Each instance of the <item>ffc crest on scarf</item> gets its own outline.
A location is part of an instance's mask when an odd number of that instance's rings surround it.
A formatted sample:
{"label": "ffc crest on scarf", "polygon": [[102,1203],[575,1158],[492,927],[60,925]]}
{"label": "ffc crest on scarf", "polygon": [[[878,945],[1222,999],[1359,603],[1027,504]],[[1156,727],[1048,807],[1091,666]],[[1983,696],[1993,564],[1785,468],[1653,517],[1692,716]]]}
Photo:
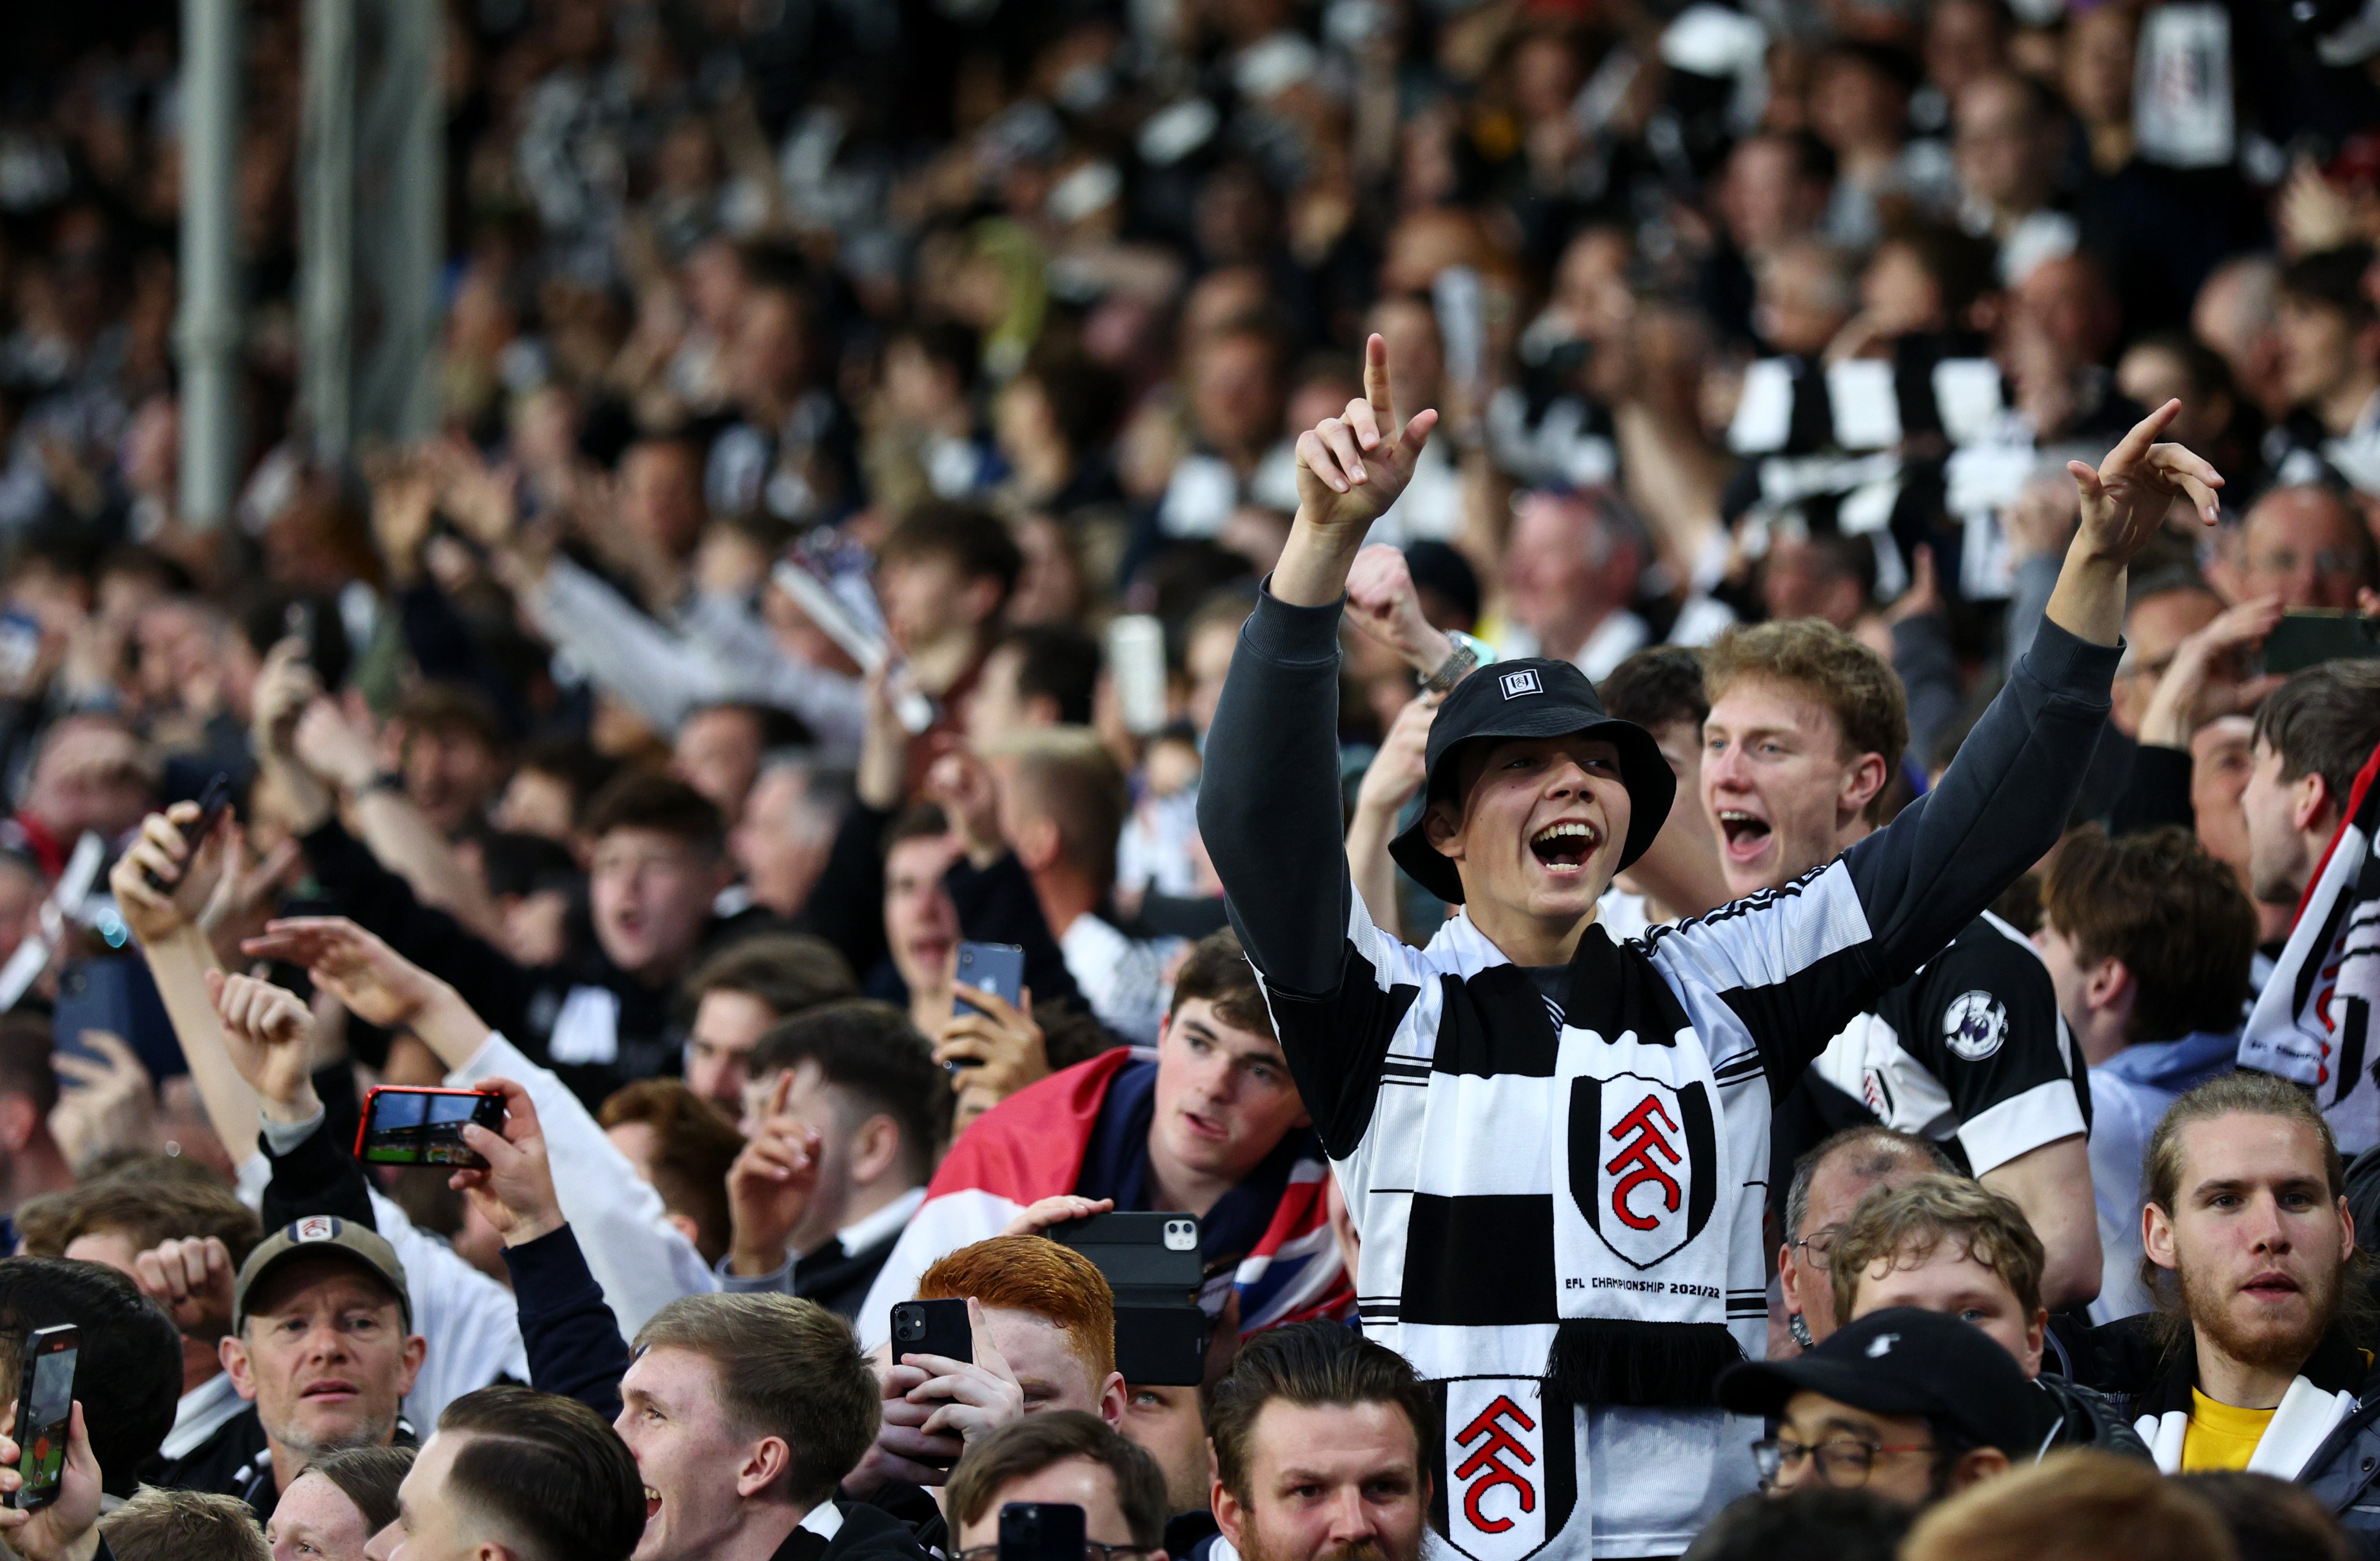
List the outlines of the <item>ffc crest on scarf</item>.
{"label": "ffc crest on scarf", "polygon": [[2374,1009],[2380,1005],[2380,853],[2374,848],[2380,828],[2380,750],[2375,750],[2354,781],[2345,817],[2307,891],[2280,958],[2252,1011],[2237,1054],[2240,1066],[2276,1074],[2313,1088],[2343,1153],[2351,1156],[2380,1145],[2380,1037],[2374,1034]]}
{"label": "ffc crest on scarf", "polygon": [[[962,1247],[997,1236],[1024,1209],[1042,1198],[1077,1191],[1087,1149],[1110,1089],[1120,1074],[1148,1055],[1118,1047],[1029,1086],[984,1115],[959,1137],[929,1184],[926,1201],[911,1218],[861,1309],[856,1325],[865,1349],[889,1338],[891,1306],[914,1296],[918,1279],[933,1262]],[[1353,1292],[1326,1216],[1326,1163],[1316,1153],[1298,1159],[1261,1238],[1239,1262],[1231,1281],[1240,1299],[1242,1333],[1299,1321],[1346,1315]],[[1211,1316],[1223,1303],[1221,1287],[1211,1282],[1201,1299]]]}

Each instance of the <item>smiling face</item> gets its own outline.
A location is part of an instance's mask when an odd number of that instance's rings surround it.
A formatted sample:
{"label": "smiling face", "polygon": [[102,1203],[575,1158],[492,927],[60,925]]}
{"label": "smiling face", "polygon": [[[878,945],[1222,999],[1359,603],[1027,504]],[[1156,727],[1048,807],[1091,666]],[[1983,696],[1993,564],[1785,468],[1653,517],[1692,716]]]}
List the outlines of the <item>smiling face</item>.
{"label": "smiling face", "polygon": [[1154,1107],[1148,1138],[1153,1157],[1195,1177],[1239,1180],[1265,1159],[1288,1131],[1308,1120],[1278,1043],[1269,1036],[1235,1027],[1222,1019],[1209,998],[1188,998],[1180,1003],[1160,1031]]}
{"label": "smiling face", "polygon": [[738,1489],[738,1474],[751,1451],[749,1439],[736,1433],[722,1405],[718,1367],[705,1356],[685,1349],[658,1346],[644,1350],[621,1381],[623,1409],[614,1427],[634,1457],[646,1488],[647,1525],[634,1561],[656,1561],[710,1554],[741,1528],[746,1503]]}
{"label": "smiling face", "polygon": [[1888,774],[1882,755],[1848,753],[1840,721],[1829,707],[1795,686],[1770,678],[1739,677],[1715,699],[1706,725],[1701,782],[1702,801],[1719,836],[1721,867],[1730,893],[1739,896],[1784,884],[1837,856]]}
{"label": "smiling face", "polygon": [[1608,740],[1575,737],[1482,740],[1457,754],[1456,798],[1435,800],[1425,817],[1429,845],[1455,862],[1473,914],[1517,915],[1552,925],[1574,922],[1587,917],[1617,870],[1633,813],[1616,746]]}
{"label": "smiling face", "polygon": [[2179,1272],[2183,1300],[2199,1338],[2247,1367],[2293,1370],[2311,1354],[2337,1311],[2342,1269],[2353,1250],[2353,1228],[2343,1198],[2332,1196],[2321,1136],[2308,1122],[2273,1115],[2240,1111],[2188,1122],[2178,1132],[2180,1172],[2170,1210],[2151,1202],[2143,1212],[2143,1246],[2152,1262]]}
{"label": "smiling face", "polygon": [[344,1257],[310,1256],[289,1260],[273,1272],[259,1295],[251,1297],[247,1326],[222,1345],[223,1362],[242,1396],[253,1399],[267,1434],[298,1462],[342,1448],[388,1444],[402,1398],[410,1390],[425,1352],[425,1340],[407,1335],[400,1304],[386,1286]]}

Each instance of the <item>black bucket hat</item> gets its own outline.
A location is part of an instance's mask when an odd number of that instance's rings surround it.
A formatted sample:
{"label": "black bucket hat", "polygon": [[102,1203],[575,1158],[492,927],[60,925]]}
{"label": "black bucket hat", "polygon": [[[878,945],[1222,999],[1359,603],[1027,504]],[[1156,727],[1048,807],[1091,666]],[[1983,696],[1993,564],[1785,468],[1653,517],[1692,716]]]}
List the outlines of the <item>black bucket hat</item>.
{"label": "black bucket hat", "polygon": [[1469,741],[1581,736],[1611,741],[1619,751],[1621,779],[1632,802],[1632,818],[1618,864],[1624,870],[1650,847],[1675,799],[1676,777],[1650,734],[1639,726],[1607,714],[1590,680],[1569,661],[1530,658],[1482,666],[1457,685],[1435,715],[1427,750],[1425,813],[1390,843],[1390,854],[1401,868],[1432,894],[1452,904],[1464,900],[1455,863],[1430,846],[1426,832],[1427,803],[1452,794],[1457,766],[1452,761],[1458,749]]}

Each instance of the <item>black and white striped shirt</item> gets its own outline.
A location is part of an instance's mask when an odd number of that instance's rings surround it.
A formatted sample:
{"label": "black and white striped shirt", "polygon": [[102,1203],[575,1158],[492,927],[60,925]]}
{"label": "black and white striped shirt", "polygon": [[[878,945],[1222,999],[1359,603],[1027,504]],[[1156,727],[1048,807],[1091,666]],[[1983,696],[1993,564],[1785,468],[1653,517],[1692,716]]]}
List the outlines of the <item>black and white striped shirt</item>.
{"label": "black and white striped shirt", "polygon": [[1937,790],[1839,860],[1795,883],[1621,945],[1590,926],[1568,968],[1522,971],[1461,918],[1418,951],[1379,933],[1351,889],[1342,850],[1335,755],[1338,608],[1293,608],[1266,594],[1245,628],[1209,736],[1201,830],[1266,991],[1281,1041],[1363,1238],[1356,1289],[1366,1331],[1408,1357],[1446,1398],[1436,1526],[1472,1561],[1675,1553],[1722,1504],[1753,1486],[1752,1422],[1731,1421],[1710,1400],[1718,1363],[1765,1350],[1767,1255],[1761,1231],[1773,1104],[1852,1017],[1932,957],[2055,841],[2104,722],[2118,653],[2046,626]]}

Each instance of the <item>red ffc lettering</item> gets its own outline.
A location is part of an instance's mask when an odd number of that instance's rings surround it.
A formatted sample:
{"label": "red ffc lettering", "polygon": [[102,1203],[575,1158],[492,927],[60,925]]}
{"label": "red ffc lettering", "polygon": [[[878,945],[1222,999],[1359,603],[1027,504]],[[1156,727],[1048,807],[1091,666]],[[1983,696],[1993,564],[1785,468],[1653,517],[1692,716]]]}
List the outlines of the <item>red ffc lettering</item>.
{"label": "red ffc lettering", "polygon": [[1616,1174],[1628,1167],[1612,1189],[1611,1202],[1614,1214],[1630,1228],[1641,1231],[1655,1229],[1659,1217],[1640,1215],[1630,1207],[1628,1200],[1634,1188],[1650,1181],[1658,1184],[1668,1212],[1674,1213],[1681,1207],[1682,1192],[1678,1183],[1655,1160],[1656,1153],[1674,1166],[1682,1160],[1661,1129],[1677,1130],[1676,1125],[1656,1096],[1648,1095],[1610,1129],[1608,1136],[1617,1142],[1633,1134],[1604,1169]]}
{"label": "red ffc lettering", "polygon": [[1508,1396],[1500,1396],[1458,1433],[1455,1441],[1467,1449],[1475,1440],[1482,1442],[1453,1472],[1457,1482],[1481,1476],[1466,1489],[1463,1509],[1473,1527],[1483,1533],[1501,1533],[1513,1526],[1511,1517],[1487,1518],[1480,1509],[1480,1500],[1487,1492],[1500,1485],[1514,1488],[1522,1513],[1535,1511],[1535,1489],[1523,1475],[1502,1461],[1501,1454],[1512,1453],[1523,1465],[1535,1464],[1535,1457],[1501,1422],[1509,1418],[1523,1431],[1536,1430],[1535,1423]]}

